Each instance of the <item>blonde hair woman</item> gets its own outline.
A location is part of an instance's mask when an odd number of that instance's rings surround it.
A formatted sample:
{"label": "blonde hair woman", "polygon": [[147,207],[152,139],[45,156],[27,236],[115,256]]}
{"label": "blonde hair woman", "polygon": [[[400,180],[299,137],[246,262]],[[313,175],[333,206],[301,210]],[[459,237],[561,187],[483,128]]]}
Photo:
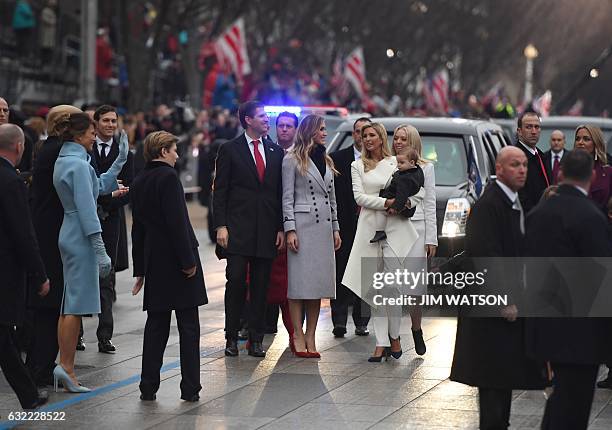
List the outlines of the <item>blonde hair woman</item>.
{"label": "blonde hair woman", "polygon": [[[282,169],[283,181],[283,195],[282,199],[284,228],[287,237],[288,257],[288,298],[291,316],[294,328],[294,338],[295,354],[300,357],[315,358],[320,357],[315,345],[315,334],[322,298],[335,298],[335,252],[341,245],[337,215],[334,182],[335,168],[325,149],[326,128],[323,118],[317,115],[308,115],[300,123],[294,144],[283,161]],[[306,333],[303,332],[303,311],[304,307],[306,311]]]}
{"label": "blonde hair woman", "polygon": [[[401,154],[410,149],[414,149],[419,155],[419,163],[424,175],[424,185],[425,195],[423,201],[417,205],[411,221],[419,236],[415,245],[407,255],[416,266],[413,271],[427,270],[426,257],[431,258],[435,256],[438,244],[437,237],[436,206],[435,179],[434,165],[422,157],[422,141],[416,128],[405,124],[394,128],[392,152],[396,155]],[[412,306],[410,310],[412,325],[412,331],[416,352],[422,356],[426,351],[421,325],[422,315],[422,310],[420,306]],[[421,289],[427,288],[423,283]]]}
{"label": "blonde hair woman", "polygon": [[[362,129],[362,158],[352,163],[351,169],[354,197],[360,209],[356,235],[342,283],[372,306],[372,318],[376,339],[376,349],[369,361],[379,362],[390,354],[397,359],[401,356],[401,350],[391,348],[391,339],[398,343],[401,320],[401,306],[381,305],[377,298],[386,291],[394,297],[403,294],[402,286],[394,285],[374,292],[369,288],[372,284],[371,272],[377,272],[381,262],[385,271],[391,271],[398,267],[398,263],[404,260],[419,237],[409,218],[397,216],[389,216],[386,229],[387,239],[373,244],[369,242],[376,229],[376,211],[382,211],[393,204],[395,200],[379,197],[379,192],[389,183],[398,163],[392,154],[387,142],[387,131],[381,123],[366,124]],[[420,202],[424,194],[422,190],[416,195],[409,198],[410,206],[414,206]],[[362,264],[367,264],[363,271],[368,274],[362,279]]]}
{"label": "blonde hair woman", "polygon": [[608,163],[605,147],[605,142],[603,134],[600,128],[592,125],[581,125],[577,127],[575,134],[575,149],[587,151],[594,158],[594,166],[595,178],[591,185],[589,196],[594,203],[607,215],[607,205],[608,201],[611,196],[612,184],[612,167]]}

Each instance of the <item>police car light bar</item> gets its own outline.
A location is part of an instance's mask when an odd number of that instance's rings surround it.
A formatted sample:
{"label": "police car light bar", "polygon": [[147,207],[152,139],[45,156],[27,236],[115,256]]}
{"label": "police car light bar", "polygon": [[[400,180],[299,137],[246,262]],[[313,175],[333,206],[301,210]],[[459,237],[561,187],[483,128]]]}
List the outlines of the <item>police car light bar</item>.
{"label": "police car light bar", "polygon": [[265,112],[269,114],[276,115],[280,114],[282,112],[289,112],[294,114],[298,116],[300,116],[302,109],[301,107],[295,106],[265,106],[264,108]]}

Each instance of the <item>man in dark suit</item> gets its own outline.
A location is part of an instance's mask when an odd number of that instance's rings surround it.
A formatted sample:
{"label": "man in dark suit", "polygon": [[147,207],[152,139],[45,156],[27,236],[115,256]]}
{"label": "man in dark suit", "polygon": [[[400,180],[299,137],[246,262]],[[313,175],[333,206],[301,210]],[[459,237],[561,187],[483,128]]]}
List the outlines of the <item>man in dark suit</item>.
{"label": "man in dark suit", "polygon": [[536,146],[539,140],[541,129],[541,120],[538,114],[532,111],[526,111],[519,116],[517,122],[517,133],[518,141],[515,145],[522,150],[527,158],[528,162],[528,170],[527,179],[524,186],[519,192],[519,196],[523,209],[526,215],[538,203],[545,189],[551,185],[551,173],[549,168],[544,161],[544,154]]}
{"label": "man in dark suit", "polygon": [[[99,352],[108,353],[114,353],[116,348],[111,341],[113,333],[113,321],[112,306],[115,295],[116,271],[127,269],[127,240],[123,241],[124,245],[123,249],[118,249],[121,233],[126,234],[124,210],[123,206],[129,202],[129,195],[124,195],[118,198],[112,194],[98,197],[98,212],[102,229],[102,237],[105,244],[106,251],[112,261],[113,269],[108,277],[100,279],[101,310],[97,332]],[[106,172],[114,162],[119,153],[119,140],[115,135],[118,124],[118,117],[114,107],[107,105],[103,105],[97,108],[93,116],[96,126],[96,142],[92,151],[92,159],[98,175]],[[124,187],[129,187],[134,177],[133,166],[133,156],[129,151],[127,160],[118,177]],[[123,255],[122,264],[118,264],[118,256]]]}
{"label": "man in dark suit", "polygon": [[527,357],[524,342],[524,319],[517,318],[520,299],[512,293],[521,280],[518,275],[521,271],[514,268],[515,260],[523,254],[524,215],[518,192],[525,183],[528,169],[526,156],[518,148],[510,146],[502,149],[499,153],[496,162],[496,181],[489,184],[480,198],[475,204],[468,219],[466,230],[466,252],[476,265],[483,261],[486,267],[471,270],[482,272],[486,270],[488,283],[477,288],[486,288],[489,295],[498,292],[509,294],[510,304],[499,309],[499,317],[482,317],[479,309],[461,308],[459,312],[455,349],[450,380],[478,387],[479,391],[480,429],[508,429],[513,389],[535,389],[544,387],[544,381],[540,372],[542,367]]}
{"label": "man in dark suit", "polygon": [[48,293],[50,287],[40,255],[32,223],[26,195],[27,191],[15,168],[19,163],[24,151],[24,134],[20,128],[11,124],[2,124],[0,128],[0,271],[2,278],[0,285],[0,367],[10,385],[17,395],[23,409],[33,409],[47,402],[47,393],[39,393],[34,382],[21,359],[15,343],[15,327],[23,324],[25,316],[27,277],[40,287],[38,294],[43,296]]}
{"label": "man in dark suit", "polygon": [[565,134],[560,130],[555,130],[551,133],[550,140],[550,149],[544,153],[544,159],[545,165],[551,173],[549,178],[552,184],[558,184],[558,177],[560,170],[561,163],[568,152],[564,149],[565,145]]}
{"label": "man in dark suit", "polygon": [[[540,204],[529,216],[527,222],[527,255],[531,257],[550,258],[554,261],[563,258],[564,266],[572,265],[572,258],[577,262],[576,270],[569,270],[573,274],[563,273],[552,264],[541,272],[547,276],[542,281],[543,288],[539,294],[544,302],[562,304],[564,295],[582,298],[591,291],[596,291],[600,284],[592,282],[594,272],[591,257],[612,257],[612,246],[608,237],[607,222],[603,214],[587,196],[593,176],[593,158],[586,151],[571,151],[561,165],[560,185],[555,195]],[[612,330],[610,320],[606,318],[562,318],[535,318],[529,321],[527,329],[527,348],[529,353],[536,358],[549,361],[554,375],[552,392],[547,401],[542,423],[542,429],[567,430],[587,429],[596,379],[600,363],[610,361]],[[575,300],[568,306],[555,306],[562,316],[578,316],[567,314],[563,309],[574,310],[578,304]],[[578,271],[577,282],[570,282],[568,278],[575,275]],[[528,276],[528,282],[532,285],[533,276]],[[538,267],[546,263],[538,262]]]}
{"label": "man in dark suit", "polygon": [[241,313],[245,301],[247,270],[249,270],[249,356],[266,357],[262,344],[264,335],[266,298],[272,261],[284,244],[284,235],[282,229],[281,201],[282,189],[281,175],[283,152],[279,146],[264,138],[269,129],[269,119],[261,102],[249,101],[239,107],[239,117],[245,133],[234,139],[221,145],[218,152],[213,190],[213,214],[217,237],[218,250],[227,257],[225,302],[226,356],[238,356],[237,340]]}
{"label": "man in dark suit", "polygon": [[359,210],[354,198],[352,186],[351,171],[351,163],[361,157],[362,144],[361,139],[361,130],[363,126],[370,123],[370,118],[362,117],[356,120],[353,125],[353,134],[354,145],[342,150],[332,153],[331,157],[339,174],[336,179],[335,190],[342,245],[336,253],[336,299],[331,299],[331,308],[334,336],[340,338],[345,336],[348,317],[348,307],[352,305],[352,316],[355,327],[355,334],[362,336],[370,334],[367,328],[370,317],[370,310],[368,305],[341,283],[353,244],[356,232]]}
{"label": "man in dark suit", "polygon": [[133,205],[132,248],[134,267],[134,275],[138,278],[132,294],[136,294],[145,285],[143,307],[147,312],[143,345],[142,370],[140,386],[141,400],[154,401],[160,384],[160,371],[169,334],[172,310],[177,319],[180,342],[181,382],[181,399],[194,402],[199,400],[200,382],[200,331],[198,307],[208,302],[198,250],[199,245],[190,222],[183,189],[174,166],[178,158],[176,136],[164,131],[148,134],[144,144],[144,156],[147,163],[144,169],[134,182],[131,195]]}
{"label": "man in dark suit", "polygon": [[[276,127],[277,143],[282,149],[285,154],[293,144],[297,130],[299,121],[297,115],[291,112],[283,111],[276,117]],[[288,281],[286,250],[274,260],[272,268],[272,284],[268,292],[268,302],[272,298],[278,298],[277,291],[280,291],[279,286],[284,284],[285,288],[282,293],[285,299],[285,303],[283,305],[288,313],[288,307],[286,286]],[[272,334],[277,333],[277,327],[280,307],[278,303],[268,303],[266,307],[266,326],[265,330],[266,334]],[[276,280],[274,275],[276,273]]]}

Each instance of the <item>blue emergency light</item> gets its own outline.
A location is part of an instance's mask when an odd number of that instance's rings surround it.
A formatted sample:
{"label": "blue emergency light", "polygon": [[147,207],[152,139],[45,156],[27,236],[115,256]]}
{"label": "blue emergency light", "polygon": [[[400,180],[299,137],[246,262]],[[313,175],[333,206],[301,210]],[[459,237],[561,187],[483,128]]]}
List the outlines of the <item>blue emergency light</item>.
{"label": "blue emergency light", "polygon": [[282,112],[289,112],[295,114],[296,116],[300,116],[301,114],[302,108],[297,106],[265,106],[264,109],[267,114],[272,115],[277,115],[281,113]]}

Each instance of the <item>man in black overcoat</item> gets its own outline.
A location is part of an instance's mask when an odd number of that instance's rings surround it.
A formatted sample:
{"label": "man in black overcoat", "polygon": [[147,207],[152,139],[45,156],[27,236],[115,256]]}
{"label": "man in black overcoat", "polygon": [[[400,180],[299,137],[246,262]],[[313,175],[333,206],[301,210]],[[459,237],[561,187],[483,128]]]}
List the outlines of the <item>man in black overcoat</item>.
{"label": "man in black overcoat", "polygon": [[335,337],[343,337],[346,332],[346,328],[348,317],[348,307],[352,305],[352,316],[355,327],[355,334],[363,336],[369,334],[367,327],[370,317],[370,310],[368,305],[341,283],[353,244],[356,231],[359,212],[359,207],[355,201],[352,187],[351,168],[351,163],[361,157],[361,130],[363,126],[370,123],[370,118],[362,117],[353,122],[353,134],[354,145],[342,150],[334,152],[330,155],[339,174],[335,181],[336,200],[342,245],[336,252],[336,299],[331,299],[331,307],[332,321],[334,326],[333,333]]}
{"label": "man in black overcoat", "polygon": [[147,313],[143,345],[142,370],[140,388],[142,400],[153,400],[160,384],[160,371],[169,334],[172,310],[175,311],[180,338],[181,382],[181,399],[188,401],[199,401],[200,381],[200,352],[199,345],[200,331],[198,307],[208,302],[198,250],[199,245],[190,222],[183,189],[174,166],[178,158],[176,143],[178,139],[164,130],[147,135],[144,145],[144,156],[147,163],[144,169],[133,182],[130,193],[133,208],[132,247],[134,274],[138,279],[133,290],[134,295],[144,286],[144,309]]}
{"label": "man in black overcoat", "polygon": [[284,244],[281,207],[282,185],[281,175],[283,152],[281,148],[266,138],[269,128],[269,119],[261,102],[249,101],[239,107],[239,117],[245,133],[221,145],[218,151],[213,189],[213,215],[218,248],[227,257],[225,302],[226,356],[238,356],[237,343],[241,312],[245,302],[246,290],[247,267],[249,271],[249,356],[264,357],[265,351],[262,346],[265,328],[265,314],[266,300],[272,262]]}
{"label": "man in black overcoat", "polygon": [[15,343],[15,327],[23,324],[25,314],[27,281],[28,275],[39,288],[38,295],[45,296],[49,290],[49,282],[47,278],[32,225],[27,199],[27,191],[14,166],[18,165],[24,150],[24,134],[20,128],[11,124],[2,124],[0,128],[0,271],[2,278],[0,285],[0,367],[10,385],[17,395],[23,409],[33,409],[47,402],[47,395],[39,393],[34,382],[22,360]]}
{"label": "man in black overcoat", "polygon": [[552,174],[549,167],[545,161],[544,153],[536,146],[539,140],[541,129],[541,120],[538,114],[532,111],[526,111],[519,116],[517,120],[517,135],[518,141],[515,146],[523,151],[528,161],[528,172],[526,181],[524,185],[519,191],[519,197],[525,214],[529,213],[531,209],[537,205],[545,189],[552,184],[550,179]]}
{"label": "man in black overcoat", "polygon": [[[534,389],[543,387],[542,366],[527,358],[524,342],[524,320],[518,317],[517,303],[512,303],[500,309],[500,317],[473,317],[468,315],[469,310],[461,308],[459,314],[456,341],[450,380],[478,387],[479,391],[480,429],[508,429],[513,389]],[[505,256],[504,266],[508,265],[523,254],[524,215],[517,192],[524,185],[527,174],[527,160],[523,152],[513,146],[501,149],[496,161],[497,180],[489,184],[481,197],[474,206],[468,219],[466,230],[466,251],[469,257],[493,259],[499,264]],[[507,276],[516,275],[517,271],[508,270],[504,267],[488,267],[485,293],[491,293],[502,284],[508,282]]]}
{"label": "man in black overcoat", "polygon": [[[113,269],[108,277],[100,279],[100,287],[101,309],[97,331],[98,347],[99,351],[105,353],[114,353],[116,348],[111,341],[113,333],[113,318],[112,307],[115,295],[116,272],[127,269],[127,239],[120,242],[124,245],[119,250],[120,234],[126,235],[124,207],[129,201],[129,195],[116,197],[111,194],[98,197],[98,212],[102,229],[102,236],[107,253],[111,259]],[[115,135],[118,125],[118,116],[114,107],[107,105],[102,105],[96,109],[93,116],[96,124],[96,142],[92,151],[92,163],[95,167],[98,176],[106,172],[111,166],[119,154],[119,138]],[[134,177],[133,156],[129,151],[127,160],[118,176],[123,186],[129,187]]]}
{"label": "man in black overcoat", "polygon": [[[535,358],[550,362],[553,374],[553,391],[547,401],[541,429],[560,430],[567,429],[578,430],[587,428],[599,363],[610,362],[611,354],[612,325],[609,318],[588,318],[583,318],[532,318],[527,322],[527,352]],[[593,267],[589,257],[612,257],[612,246],[609,239],[607,221],[602,213],[587,196],[593,176],[593,159],[586,151],[571,151],[561,165],[560,184],[556,194],[540,204],[528,217],[526,239],[528,256],[533,257],[551,257],[568,259],[566,264],[575,265],[578,271]],[[542,283],[544,290],[540,293],[544,302],[562,304],[564,292],[578,294],[582,297],[600,285],[591,285],[593,270],[578,275],[578,282],[568,282],[567,274],[562,274],[552,265]],[[557,310],[570,309],[579,303],[575,302],[557,306]],[[532,276],[527,278],[531,285]]]}

